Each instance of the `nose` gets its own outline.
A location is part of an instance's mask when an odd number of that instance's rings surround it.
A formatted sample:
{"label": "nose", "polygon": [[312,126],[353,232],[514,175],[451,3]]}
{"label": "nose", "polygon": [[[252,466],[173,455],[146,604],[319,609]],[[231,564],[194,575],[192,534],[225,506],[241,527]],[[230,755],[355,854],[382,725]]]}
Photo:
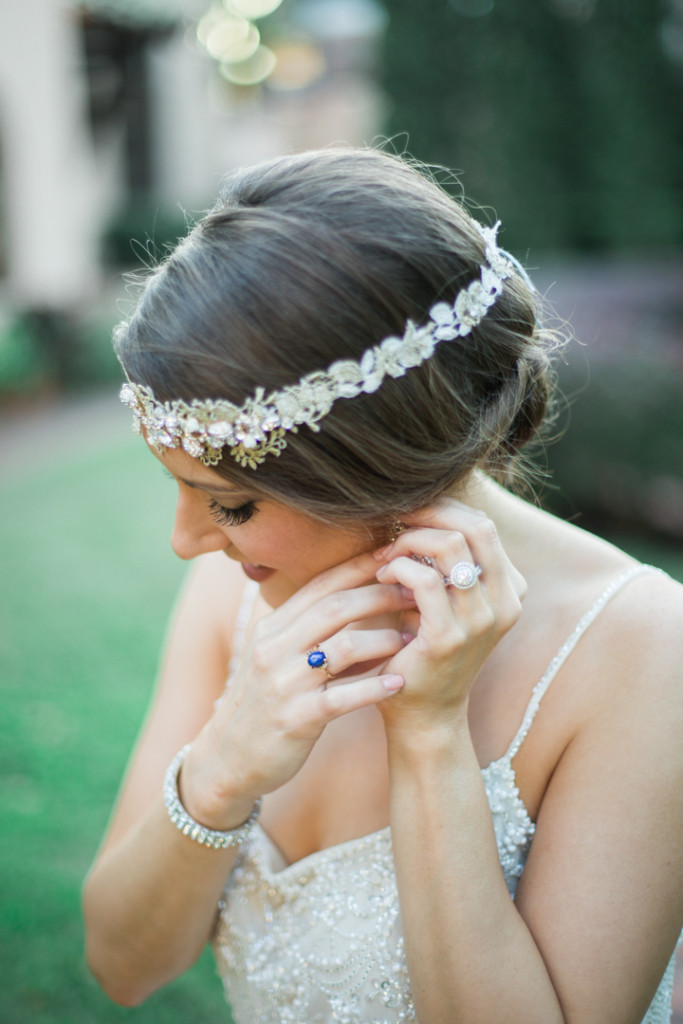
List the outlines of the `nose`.
{"label": "nose", "polygon": [[201,554],[225,549],[229,543],[225,535],[212,518],[208,509],[206,495],[179,482],[175,521],[171,539],[171,545],[175,553],[183,560],[189,560]]}

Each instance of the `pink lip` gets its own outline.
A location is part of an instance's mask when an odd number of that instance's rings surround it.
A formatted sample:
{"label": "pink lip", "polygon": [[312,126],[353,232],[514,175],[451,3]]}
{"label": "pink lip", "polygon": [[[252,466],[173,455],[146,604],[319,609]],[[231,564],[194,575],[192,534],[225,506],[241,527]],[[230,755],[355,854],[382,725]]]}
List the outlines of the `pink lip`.
{"label": "pink lip", "polygon": [[263,582],[271,576],[276,571],[270,568],[247,563],[242,563],[242,570],[249,579],[259,583]]}

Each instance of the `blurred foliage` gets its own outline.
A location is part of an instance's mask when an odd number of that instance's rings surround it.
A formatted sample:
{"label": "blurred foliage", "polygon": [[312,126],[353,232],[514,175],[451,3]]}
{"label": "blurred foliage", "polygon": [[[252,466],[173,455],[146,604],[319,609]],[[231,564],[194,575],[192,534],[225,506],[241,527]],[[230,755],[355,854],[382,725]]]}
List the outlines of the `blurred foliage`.
{"label": "blurred foliage", "polygon": [[[30,396],[49,388],[70,389],[86,387],[120,379],[121,371],[111,346],[111,333],[118,315],[113,304],[109,307],[74,310],[46,309],[22,309],[0,327],[0,402]],[[118,270],[132,267],[138,269],[155,265],[176,242],[187,234],[189,221],[185,213],[177,206],[162,206],[151,200],[138,199],[132,201],[116,213],[103,233],[102,244],[104,261]]]}
{"label": "blurred foliage", "polygon": [[521,245],[588,249],[680,243],[683,239],[683,66],[665,54],[662,39],[667,8],[662,0],[452,0],[438,0],[427,7],[410,0],[384,0],[390,16],[384,51],[385,85],[392,107],[387,126],[389,135],[407,133],[395,143],[423,161],[461,169],[466,193],[479,202],[492,202],[504,223],[511,248]]}
{"label": "blurred foliage", "polygon": [[206,1024],[232,1021],[210,956],[135,1010],[116,1006],[101,992],[85,966],[79,890],[106,824],[124,766],[149,699],[165,622],[184,570],[167,545],[173,516],[173,493],[163,475],[153,470],[146,448],[128,431],[117,442],[77,450],[66,444],[49,455],[35,451],[16,474],[4,473],[0,490],[0,690],[3,712],[0,722],[0,812],[3,824],[0,840],[0,958],[2,965],[2,1024]]}
{"label": "blurred foliage", "polygon": [[559,381],[568,408],[558,440],[547,448],[547,461],[552,474],[552,488],[546,492],[544,504],[564,517],[573,519],[580,513],[579,523],[601,532],[619,530],[643,530],[671,537],[683,538],[683,373],[666,362],[632,356],[620,360],[594,361],[589,373],[574,362],[563,368]]}
{"label": "blurred foliage", "polygon": [[190,222],[187,215],[180,206],[162,204],[150,198],[139,197],[132,199],[112,216],[103,233],[103,254],[105,262],[116,267],[145,266],[156,264],[189,230]]}
{"label": "blurred foliage", "polygon": [[26,310],[16,315],[4,327],[0,327],[0,403],[22,399],[54,389],[78,389],[120,379],[121,371],[111,345],[111,336],[116,310],[104,312],[99,310],[75,314],[46,310]]}
{"label": "blurred foliage", "polygon": [[14,318],[0,330],[0,394],[13,394],[19,396],[35,393],[43,387],[50,377],[50,370],[46,353],[42,349],[26,318],[18,316]]}

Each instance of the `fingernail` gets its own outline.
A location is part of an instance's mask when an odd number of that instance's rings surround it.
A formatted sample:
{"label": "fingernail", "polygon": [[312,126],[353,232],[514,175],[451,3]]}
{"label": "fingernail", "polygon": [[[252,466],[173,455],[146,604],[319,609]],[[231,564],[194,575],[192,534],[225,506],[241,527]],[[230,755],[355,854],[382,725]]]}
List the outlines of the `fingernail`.
{"label": "fingernail", "polygon": [[376,572],[376,576],[378,579],[385,575],[389,567],[389,566],[385,564],[385,565],[381,566]]}
{"label": "fingernail", "polygon": [[400,633],[405,645],[409,644],[409,643],[415,639],[415,635],[410,633]]}
{"label": "fingernail", "polygon": [[410,589],[402,585],[401,584],[400,589],[401,596],[406,600],[415,603],[414,592]]}
{"label": "fingernail", "polygon": [[393,544],[389,544],[379,549],[378,549],[372,553],[374,558],[379,561],[382,561],[386,556]]}
{"label": "fingernail", "polygon": [[385,688],[390,691],[396,691],[402,688],[404,684],[404,680],[402,676],[398,675],[390,675],[388,676],[382,677],[382,682]]}

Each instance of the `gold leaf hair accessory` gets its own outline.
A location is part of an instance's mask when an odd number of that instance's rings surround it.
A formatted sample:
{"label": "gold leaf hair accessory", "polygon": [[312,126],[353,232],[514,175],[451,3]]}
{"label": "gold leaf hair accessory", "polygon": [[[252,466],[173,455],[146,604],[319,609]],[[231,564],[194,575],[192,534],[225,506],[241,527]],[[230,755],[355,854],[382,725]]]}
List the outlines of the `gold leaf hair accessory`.
{"label": "gold leaf hair accessory", "polygon": [[499,222],[490,228],[477,225],[485,241],[485,261],[480,267],[480,276],[458,293],[452,305],[441,301],[431,308],[427,325],[417,326],[409,320],[402,337],[389,337],[365,351],[359,362],[352,360],[338,360],[326,370],[310,373],[297,383],[266,395],[261,387],[241,407],[222,399],[158,401],[149,387],[129,380],[121,387],[120,398],[134,412],[134,430],[145,433],[148,443],[160,454],[165,449],[180,448],[207,466],[215,466],[224,456],[224,447],[240,465],[255,468],[270,454],[278,456],[286,446],[286,435],[304,425],[317,431],[319,421],[328,414],[336,400],[375,392],[387,376],[397,378],[429,359],[438,343],[466,336],[481,322],[502,291],[504,281],[518,269],[526,276],[515,259],[496,245]]}

